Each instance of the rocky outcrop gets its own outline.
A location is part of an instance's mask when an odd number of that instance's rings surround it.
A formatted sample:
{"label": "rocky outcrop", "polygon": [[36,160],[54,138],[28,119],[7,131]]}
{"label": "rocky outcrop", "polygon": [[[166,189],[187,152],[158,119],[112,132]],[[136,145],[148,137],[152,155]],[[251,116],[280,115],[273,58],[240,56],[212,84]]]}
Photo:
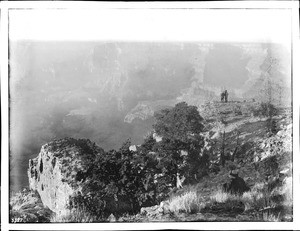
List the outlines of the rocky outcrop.
{"label": "rocky outcrop", "polygon": [[[284,125],[281,124],[281,129],[277,132],[277,134],[265,139],[264,139],[259,142],[260,147],[263,151],[260,155],[260,159],[262,160],[268,157],[275,155],[286,155],[286,153],[291,153],[292,151],[292,123],[288,123],[290,124]],[[282,119],[281,122],[284,121],[284,122],[288,119]]]}
{"label": "rocky outcrop", "polygon": [[124,122],[127,123],[132,123],[135,119],[146,120],[152,117],[154,117],[153,116],[155,112],[163,109],[168,108],[175,105],[177,101],[175,100],[158,100],[154,101],[144,101],[140,102],[133,108],[128,112],[124,119]]}
{"label": "rocky outcrop", "polygon": [[162,217],[165,216],[172,214],[171,210],[168,202],[163,201],[159,204],[161,205],[157,205],[149,207],[142,207],[140,211],[140,215],[143,216],[145,216],[151,219],[156,219],[160,220],[164,218]]}
{"label": "rocky outcrop", "polygon": [[134,108],[125,116],[124,121],[124,122],[128,123],[132,123],[133,120],[137,118],[144,120],[154,115],[154,113],[153,109],[149,106],[145,104],[141,103],[140,103]]}
{"label": "rocky outcrop", "polygon": [[41,150],[37,157],[29,160],[29,170],[28,168],[29,185],[30,189],[35,190],[38,192],[44,205],[48,206],[53,211],[58,214],[66,212],[69,204],[69,197],[75,193],[81,191],[83,180],[81,176],[89,169],[85,161],[85,160],[94,159],[96,155],[100,155],[104,153],[104,151],[89,140],[83,139],[78,140],[70,138],[65,138],[67,139],[56,140],[42,146]]}

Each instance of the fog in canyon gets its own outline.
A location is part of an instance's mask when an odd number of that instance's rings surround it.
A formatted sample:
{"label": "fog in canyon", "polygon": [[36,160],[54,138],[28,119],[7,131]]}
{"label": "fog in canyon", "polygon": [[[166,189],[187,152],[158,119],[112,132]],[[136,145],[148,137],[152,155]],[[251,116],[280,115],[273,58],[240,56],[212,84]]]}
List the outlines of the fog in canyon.
{"label": "fog in canyon", "polygon": [[[10,176],[11,190],[19,190],[28,185],[27,172],[29,158],[36,157],[42,145],[52,140],[67,137],[90,139],[106,150],[119,148],[126,139],[131,138],[132,144],[139,144],[152,128],[154,112],[163,108],[173,106],[178,102],[185,101],[189,104],[198,106],[209,101],[219,100],[221,91],[226,88],[229,92],[229,100],[243,100],[262,99],[263,87],[268,73],[275,85],[280,86],[281,92],[281,101],[290,102],[291,74],[291,66],[290,51],[280,44],[252,43],[189,43],[113,42],[104,42],[88,41],[84,42],[56,41],[20,41],[10,41],[10,73],[9,77],[10,89]],[[270,72],[271,59],[276,61]]]}

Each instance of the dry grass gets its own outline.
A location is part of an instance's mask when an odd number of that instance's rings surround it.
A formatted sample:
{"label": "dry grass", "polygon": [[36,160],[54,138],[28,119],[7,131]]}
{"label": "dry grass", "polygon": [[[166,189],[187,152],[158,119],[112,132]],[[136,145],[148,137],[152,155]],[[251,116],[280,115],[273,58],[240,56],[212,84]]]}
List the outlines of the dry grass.
{"label": "dry grass", "polygon": [[74,223],[72,222],[79,223],[86,223],[99,222],[100,220],[98,217],[90,215],[85,209],[81,208],[82,209],[78,208],[74,209],[74,208],[71,210],[67,210],[65,213],[61,214],[56,214],[51,218],[50,222],[55,223]]}
{"label": "dry grass", "polygon": [[216,191],[210,198],[211,202],[224,203],[230,200],[238,200],[239,198],[239,196],[234,195],[223,191],[223,190],[220,189]]}
{"label": "dry grass", "polygon": [[263,215],[263,221],[272,222],[279,222],[281,221],[280,214],[280,213],[277,215],[270,213],[264,212]]}
{"label": "dry grass", "polygon": [[179,196],[174,197],[168,201],[170,211],[176,213],[195,213],[200,212],[201,209],[204,208],[205,204],[201,201],[201,197],[197,195],[198,194],[194,191],[195,192],[189,191],[191,192],[187,192]]}
{"label": "dry grass", "polygon": [[210,201],[213,202],[222,203],[226,203],[232,201],[241,201],[245,206],[245,210],[256,209],[265,205],[266,196],[264,192],[263,193],[264,185],[265,184],[259,183],[252,187],[251,191],[247,192],[240,196],[241,195],[234,195],[223,191],[223,190],[219,189],[210,197]]}
{"label": "dry grass", "polygon": [[268,200],[269,196],[263,191],[264,185],[259,183],[254,186],[251,190],[252,191],[246,192],[240,196],[239,195],[235,195],[225,192],[224,191],[220,189],[215,192],[210,198],[211,202],[223,203],[227,203],[231,201],[233,202],[235,201],[239,201],[243,203],[245,207],[245,211],[253,209],[256,209],[263,208]]}
{"label": "dry grass", "polygon": [[246,212],[247,210],[263,208],[266,203],[269,199],[269,197],[264,191],[264,184],[262,183],[257,183],[252,187],[251,191],[247,192],[245,192],[241,197],[241,201],[244,203],[245,207]]}
{"label": "dry grass", "polygon": [[32,191],[25,189],[24,190],[19,192],[13,193],[10,196],[10,205],[13,210],[21,210],[24,205],[41,203],[41,201],[39,201],[39,197],[37,194]]}
{"label": "dry grass", "polygon": [[292,207],[293,205],[293,200],[292,183],[292,177],[289,177],[285,179],[283,186],[281,189],[281,192],[284,196],[285,202],[284,200],[284,205],[287,206]]}

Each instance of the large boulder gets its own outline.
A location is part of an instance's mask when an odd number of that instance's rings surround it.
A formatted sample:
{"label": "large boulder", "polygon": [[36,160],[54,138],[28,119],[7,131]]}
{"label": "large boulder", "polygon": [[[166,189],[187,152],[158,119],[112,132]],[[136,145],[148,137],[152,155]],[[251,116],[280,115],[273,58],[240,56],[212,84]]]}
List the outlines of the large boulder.
{"label": "large boulder", "polygon": [[81,176],[85,174],[89,167],[86,161],[95,159],[96,155],[100,155],[104,153],[104,151],[89,140],[83,139],[78,140],[70,138],[64,138],[66,139],[56,140],[42,146],[41,150],[37,157],[29,160],[29,167],[28,172],[30,190],[36,190],[39,194],[43,203],[53,211],[58,214],[65,213],[68,209],[70,196],[81,191],[84,179]]}

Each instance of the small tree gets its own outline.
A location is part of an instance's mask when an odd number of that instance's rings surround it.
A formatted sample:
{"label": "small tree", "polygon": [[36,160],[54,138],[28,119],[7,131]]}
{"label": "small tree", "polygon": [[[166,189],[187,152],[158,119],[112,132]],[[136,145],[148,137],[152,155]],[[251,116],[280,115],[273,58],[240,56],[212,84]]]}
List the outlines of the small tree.
{"label": "small tree", "polygon": [[195,171],[200,164],[200,160],[206,160],[207,158],[201,158],[201,150],[204,144],[203,138],[200,134],[203,130],[204,127],[202,123],[203,119],[198,112],[197,107],[188,105],[184,102],[176,104],[174,108],[161,110],[161,111],[155,114],[156,123],[153,126],[156,133],[163,138],[156,146],[156,150],[159,154],[161,158],[161,161],[168,165],[168,168],[164,167],[167,175],[171,176],[171,183],[175,188],[177,174],[181,174],[184,172],[188,179],[195,178]]}
{"label": "small tree", "polygon": [[158,135],[173,140],[177,140],[181,142],[181,143],[185,143],[189,142],[192,137],[202,132],[204,127],[202,123],[204,119],[200,115],[198,111],[196,106],[188,106],[188,104],[183,102],[176,104],[174,108],[170,109],[166,109],[162,110],[154,115],[157,122],[153,126]]}
{"label": "small tree", "polygon": [[265,80],[265,85],[263,90],[264,92],[264,98],[267,100],[263,103],[261,103],[261,107],[260,110],[262,111],[262,115],[268,117],[267,126],[270,133],[270,134],[275,133],[277,132],[276,123],[276,122],[273,118],[277,113],[278,111],[275,106],[276,100],[274,99],[279,98],[279,103],[278,101],[276,102],[280,104],[282,99],[282,88],[280,84],[276,84],[274,80],[271,79],[276,71],[276,67],[279,63],[277,59],[272,57],[269,57],[268,62],[268,66],[264,74]]}

